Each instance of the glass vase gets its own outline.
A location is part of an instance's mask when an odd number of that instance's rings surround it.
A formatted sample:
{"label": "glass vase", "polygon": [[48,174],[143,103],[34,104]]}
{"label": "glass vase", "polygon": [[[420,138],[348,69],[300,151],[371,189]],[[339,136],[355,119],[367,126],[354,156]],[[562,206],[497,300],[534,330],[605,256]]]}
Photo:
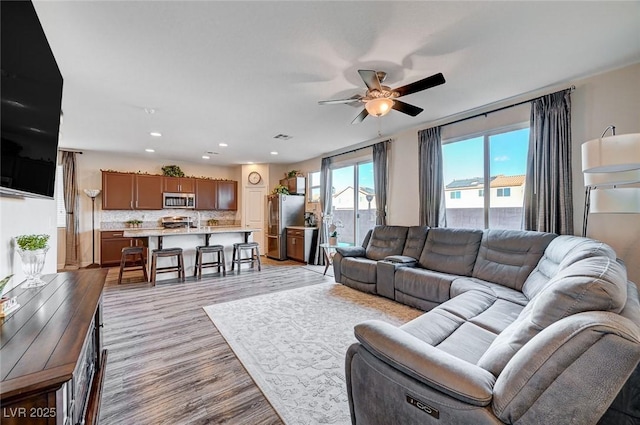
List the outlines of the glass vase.
{"label": "glass vase", "polygon": [[23,250],[19,248],[17,249],[22,261],[22,268],[27,280],[22,286],[24,288],[34,288],[45,285],[47,283],[41,279],[42,275],[42,271],[44,267],[46,255],[49,248],[48,246],[44,248],[36,250]]}

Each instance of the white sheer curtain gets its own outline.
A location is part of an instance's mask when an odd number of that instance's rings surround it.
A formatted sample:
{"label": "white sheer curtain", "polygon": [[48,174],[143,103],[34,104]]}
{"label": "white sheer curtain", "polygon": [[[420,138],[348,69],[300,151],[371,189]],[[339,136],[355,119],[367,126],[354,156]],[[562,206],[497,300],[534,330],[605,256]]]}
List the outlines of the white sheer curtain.
{"label": "white sheer curtain", "polygon": [[324,218],[331,213],[332,190],[331,175],[331,169],[332,157],[327,157],[322,159],[321,164],[320,179],[320,202],[321,216],[318,221],[318,233],[317,244],[315,252],[315,257],[312,263],[316,265],[325,265],[325,260],[323,250],[319,245],[327,242],[327,238],[325,226]]}

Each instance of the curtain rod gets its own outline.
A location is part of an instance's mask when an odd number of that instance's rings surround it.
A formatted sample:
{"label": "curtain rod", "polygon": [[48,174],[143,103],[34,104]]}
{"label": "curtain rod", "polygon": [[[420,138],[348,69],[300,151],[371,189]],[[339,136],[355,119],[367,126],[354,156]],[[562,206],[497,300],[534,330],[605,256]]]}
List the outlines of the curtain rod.
{"label": "curtain rod", "polygon": [[372,148],[375,144],[383,142],[391,141],[393,139],[385,139],[387,140],[382,140],[371,144],[369,145],[353,149],[347,151],[324,157],[322,158],[333,158],[339,156],[344,155],[355,152],[365,149]]}
{"label": "curtain rod", "polygon": [[[476,118],[481,116],[485,116],[485,117],[489,114],[497,112],[531,102],[545,95],[537,96],[533,98],[498,108],[494,110],[476,114],[471,116],[459,119],[445,124],[439,125],[439,127],[443,127]],[[550,93],[549,94],[557,93],[568,90],[572,92],[575,90],[575,86],[573,85],[565,89]]]}

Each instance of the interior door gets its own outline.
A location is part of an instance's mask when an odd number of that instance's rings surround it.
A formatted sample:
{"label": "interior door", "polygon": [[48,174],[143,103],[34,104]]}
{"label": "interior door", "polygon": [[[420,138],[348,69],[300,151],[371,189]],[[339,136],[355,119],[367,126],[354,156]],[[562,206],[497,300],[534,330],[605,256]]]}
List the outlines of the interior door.
{"label": "interior door", "polygon": [[253,241],[258,242],[260,246],[260,252],[263,254],[267,252],[264,250],[265,242],[265,216],[267,191],[265,187],[252,187],[246,186],[244,192],[244,197],[243,206],[245,227],[257,229],[261,230],[253,233]]}

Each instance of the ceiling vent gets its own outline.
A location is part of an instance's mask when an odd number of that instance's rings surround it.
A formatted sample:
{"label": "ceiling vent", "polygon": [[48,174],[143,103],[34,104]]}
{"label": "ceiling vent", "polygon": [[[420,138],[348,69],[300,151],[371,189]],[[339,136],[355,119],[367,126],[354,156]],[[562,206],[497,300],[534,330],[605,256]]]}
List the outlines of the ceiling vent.
{"label": "ceiling vent", "polygon": [[274,139],[284,140],[288,140],[292,138],[292,136],[284,134],[279,134],[275,136],[274,135]]}

